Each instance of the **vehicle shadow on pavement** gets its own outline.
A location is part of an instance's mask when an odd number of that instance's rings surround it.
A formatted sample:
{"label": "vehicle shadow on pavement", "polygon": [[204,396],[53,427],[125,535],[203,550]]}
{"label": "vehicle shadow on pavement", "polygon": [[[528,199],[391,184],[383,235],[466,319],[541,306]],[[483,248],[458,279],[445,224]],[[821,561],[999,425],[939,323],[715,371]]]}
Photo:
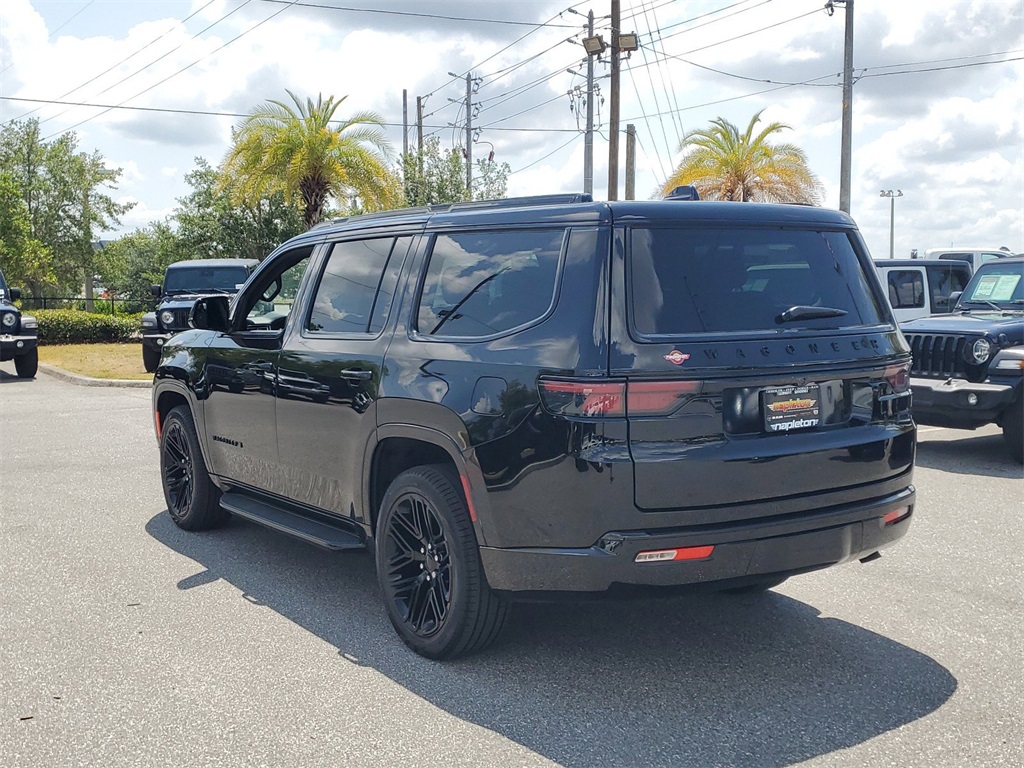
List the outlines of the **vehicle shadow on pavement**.
{"label": "vehicle shadow on pavement", "polygon": [[0,369],[0,383],[31,383],[34,379],[23,378],[19,377],[4,370]]}
{"label": "vehicle shadow on pavement", "polygon": [[928,439],[928,435],[919,435],[917,447],[916,462],[918,466],[961,474],[1016,478],[1024,476],[1024,468],[1009,455],[1006,440],[999,434],[975,435],[952,440]]}
{"label": "vehicle shadow on pavement", "polygon": [[708,595],[637,601],[513,606],[505,632],[494,647],[473,657],[445,664],[417,657],[400,642],[385,616],[369,553],[332,554],[236,519],[220,530],[199,534],[180,531],[164,511],[147,522],[146,531],[161,543],[201,564],[203,569],[177,583],[185,591],[222,579],[241,591],[240,599],[266,606],[339,649],[338,665],[356,664],[376,670],[453,716],[495,732],[560,764],[580,768],[603,765],[785,766],[856,745],[930,714],[953,696],[958,682],[944,667],[920,652],[848,622],[823,616],[812,606],[775,592],[747,597]]}

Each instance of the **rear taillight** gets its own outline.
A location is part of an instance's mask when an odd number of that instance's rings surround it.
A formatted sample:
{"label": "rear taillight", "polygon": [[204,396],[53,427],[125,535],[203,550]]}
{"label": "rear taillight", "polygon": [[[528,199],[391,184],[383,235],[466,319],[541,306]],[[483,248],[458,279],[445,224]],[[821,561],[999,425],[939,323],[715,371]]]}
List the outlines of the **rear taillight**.
{"label": "rear taillight", "polygon": [[623,381],[565,380],[540,379],[539,384],[542,401],[547,410],[556,415],[591,418],[620,418],[626,416],[647,416],[668,415],[678,410],[688,397],[700,392],[702,382],[690,380],[662,381],[636,381],[627,383]]}
{"label": "rear taillight", "polygon": [[910,385],[910,363],[903,363],[905,364],[887,367],[884,373],[884,377],[891,387],[893,392],[898,394],[909,391]]}

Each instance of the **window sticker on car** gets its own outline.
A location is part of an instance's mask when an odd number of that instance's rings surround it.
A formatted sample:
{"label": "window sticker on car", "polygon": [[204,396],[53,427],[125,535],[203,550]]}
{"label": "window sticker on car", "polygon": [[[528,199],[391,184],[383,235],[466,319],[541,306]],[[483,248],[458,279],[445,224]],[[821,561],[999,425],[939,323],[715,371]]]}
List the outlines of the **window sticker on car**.
{"label": "window sticker on car", "polygon": [[978,285],[973,292],[972,299],[985,299],[995,301],[1008,301],[1012,298],[1015,289],[1022,276],[1015,274],[1007,275],[991,275],[980,277]]}
{"label": "window sticker on car", "polygon": [[802,387],[787,387],[771,388],[763,390],[764,416],[765,429],[770,432],[786,431],[814,427],[820,422],[819,387],[816,383]]}

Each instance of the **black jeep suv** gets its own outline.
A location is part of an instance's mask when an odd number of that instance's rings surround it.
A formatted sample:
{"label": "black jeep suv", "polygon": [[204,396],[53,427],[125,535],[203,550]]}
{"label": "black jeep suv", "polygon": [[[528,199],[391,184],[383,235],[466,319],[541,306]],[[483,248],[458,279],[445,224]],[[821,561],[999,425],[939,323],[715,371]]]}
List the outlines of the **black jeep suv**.
{"label": "black jeep suv", "polygon": [[1024,281],[1024,258],[1016,257],[987,262],[979,269],[958,299],[953,314],[923,318],[903,324],[902,328],[912,348],[913,360],[911,375],[914,402],[913,411],[917,421],[924,424],[966,429],[973,429],[991,423],[1000,424],[1012,457],[1024,464]]}
{"label": "black jeep suv", "polygon": [[173,334],[188,328],[188,317],[194,303],[199,298],[215,294],[234,295],[259,263],[256,259],[198,259],[181,261],[170,265],[165,272],[163,285],[153,285],[151,290],[158,303],[156,311],[147,313],[142,317],[141,325],[143,363],[147,372],[154,372],[160,359],[161,347]]}
{"label": "black jeep suv", "polygon": [[21,378],[32,378],[36,375],[38,367],[38,325],[36,319],[29,315],[25,315],[12,303],[21,297],[20,289],[8,287],[2,271],[0,269],[0,361],[14,360],[17,375]]}
{"label": "black jeep suv", "polygon": [[210,528],[236,514],[328,548],[370,547],[391,621],[406,644],[427,657],[448,658],[483,647],[497,636],[509,598],[712,583],[716,589],[763,591],[794,575],[855,559],[870,560],[907,531],[916,498],[912,480],[916,433],[909,411],[909,349],[890,312],[859,231],[845,214],[802,206],[669,201],[595,203],[587,196],[568,195],[411,209],[332,222],[287,242],[263,262],[237,296],[200,299],[193,310],[193,329],[169,340],[155,378],[153,400],[166,502],[174,522],[188,530]]}

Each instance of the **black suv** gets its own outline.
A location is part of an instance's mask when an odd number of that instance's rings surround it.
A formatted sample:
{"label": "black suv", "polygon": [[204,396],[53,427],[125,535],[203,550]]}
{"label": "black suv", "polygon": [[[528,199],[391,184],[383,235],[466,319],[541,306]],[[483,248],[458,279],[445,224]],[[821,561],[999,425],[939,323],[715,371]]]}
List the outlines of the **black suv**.
{"label": "black suv", "polygon": [[194,303],[199,298],[215,294],[234,295],[260,262],[254,259],[197,259],[178,262],[170,265],[165,272],[163,285],[153,285],[150,292],[159,300],[156,311],[143,314],[141,331],[143,361],[146,372],[154,372],[160,359],[161,347],[172,335],[188,328],[188,317]]}
{"label": "black suv", "polygon": [[216,526],[235,514],[332,549],[370,547],[391,621],[409,647],[430,658],[448,658],[483,647],[498,634],[509,598],[712,583],[718,589],[763,591],[794,575],[855,559],[868,560],[907,532],[916,497],[912,481],[916,433],[910,414],[909,349],[890,312],[859,231],[845,214],[804,206],[669,201],[600,203],[570,195],[411,209],[332,222],[289,241],[268,257],[230,304],[226,296],[201,299],[193,309],[193,329],[168,341],[155,378],[153,400],[166,502],[173,520],[188,531]]}
{"label": "black suv", "polygon": [[902,325],[913,352],[911,379],[914,400],[913,413],[919,423],[972,430],[989,423],[1000,424],[1012,456],[1024,464],[1024,283],[1024,259],[1016,256],[983,264],[957,300],[953,314],[923,318]]}
{"label": "black suv", "polygon": [[21,378],[32,378],[36,375],[38,367],[38,325],[35,317],[23,314],[13,303],[21,297],[20,289],[8,287],[2,271],[0,269],[0,361],[14,360],[17,375]]}

